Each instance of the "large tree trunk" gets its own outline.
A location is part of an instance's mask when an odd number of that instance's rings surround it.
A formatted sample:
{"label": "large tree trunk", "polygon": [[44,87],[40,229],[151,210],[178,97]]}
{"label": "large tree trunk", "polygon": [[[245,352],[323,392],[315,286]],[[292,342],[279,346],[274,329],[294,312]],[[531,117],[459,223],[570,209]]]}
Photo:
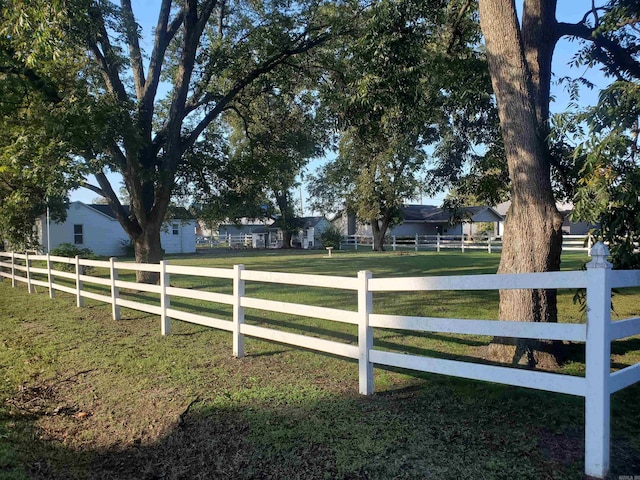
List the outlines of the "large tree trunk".
{"label": "large tree trunk", "polygon": [[375,220],[371,221],[372,232],[373,240],[373,251],[385,251],[384,244],[384,239],[388,228],[389,222],[387,219],[383,218],[382,220]]}
{"label": "large tree trunk", "polygon": [[282,249],[288,249],[292,248],[291,239],[292,241],[292,230],[295,220],[295,215],[292,209],[288,190],[284,190],[282,191],[276,191],[275,194],[276,203],[280,211],[280,225],[283,237],[283,242]]}
{"label": "large tree trunk", "polygon": [[[162,224],[161,223],[148,225],[143,229],[141,234],[137,236],[133,239],[136,263],[147,263],[157,265],[163,258],[163,251],[161,247],[160,232]],[[140,283],[156,284],[159,280],[159,274],[155,272],[136,271],[136,281]]]}
{"label": "large tree trunk", "polygon": [[288,230],[284,227],[282,230],[283,241],[282,248],[285,249],[291,249],[292,247],[292,243],[291,245],[292,239],[292,232]]}
{"label": "large tree trunk", "polygon": [[[511,184],[511,206],[507,215],[499,273],[545,272],[559,270],[562,241],[562,218],[556,208],[551,186],[549,154],[545,136],[549,97],[547,86],[541,84],[550,81],[545,66],[550,64],[553,48],[543,41],[537,48],[534,40],[553,36],[553,25],[548,16],[548,8],[555,5],[555,1],[535,0],[525,7],[527,18],[522,24],[527,28],[526,47],[521,36],[514,3],[501,0],[479,0],[481,25],[485,39],[492,82],[497,101]],[[500,292],[500,320],[551,322],[557,322],[556,292],[552,290],[506,290]],[[562,346],[560,342],[546,343],[524,339],[495,338],[487,352],[488,358],[497,361],[547,367],[556,366],[562,359]]]}

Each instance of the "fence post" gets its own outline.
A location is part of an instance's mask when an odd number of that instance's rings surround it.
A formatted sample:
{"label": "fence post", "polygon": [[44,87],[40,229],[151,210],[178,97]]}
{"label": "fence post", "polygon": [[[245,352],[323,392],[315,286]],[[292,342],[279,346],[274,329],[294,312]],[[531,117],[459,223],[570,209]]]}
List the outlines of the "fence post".
{"label": "fence post", "polygon": [[415,250],[417,253],[418,249],[419,237],[417,233],[415,235]]}
{"label": "fence post", "polygon": [[112,309],[112,314],[113,320],[120,320],[120,306],[116,304],[119,297],[119,287],[115,284],[118,279],[118,271],[115,267],[115,257],[110,257],[110,279],[111,287]]}
{"label": "fence post", "polygon": [[437,244],[437,252],[440,252],[441,245],[440,244],[441,240],[440,238],[440,234],[438,231],[436,240]]}
{"label": "fence post", "polygon": [[354,236],[354,248],[357,252],[358,248],[358,240],[357,236]]}
{"label": "fence post", "polygon": [[55,291],[53,287],[52,271],[51,264],[50,254],[48,252],[47,255],[47,278],[48,282],[49,294],[50,298],[54,298],[55,294]]}
{"label": "fence post", "polygon": [[464,253],[465,251],[465,235],[466,234],[462,233],[461,238],[461,252]]}
{"label": "fence post", "polygon": [[160,284],[161,290],[160,295],[161,317],[161,335],[169,335],[171,332],[170,318],[167,314],[167,311],[170,307],[170,297],[167,293],[167,288],[170,283],[170,274],[166,272],[167,260],[160,260]]}
{"label": "fence post", "polygon": [[358,291],[358,308],[359,318],[358,335],[359,357],[359,393],[365,395],[374,394],[373,364],[369,361],[369,353],[373,346],[373,329],[369,325],[369,316],[372,312],[373,308],[373,304],[372,293],[369,289],[369,281],[372,277],[371,271],[358,271],[358,278],[360,283]]}
{"label": "fence post", "polygon": [[76,301],[77,307],[84,307],[84,299],[81,294],[82,289],[83,285],[82,281],[80,277],[81,273],[81,269],[80,260],[79,256],[75,256],[76,281]]}
{"label": "fence post", "polygon": [[11,284],[12,288],[16,288],[15,268],[15,252],[11,251]]}
{"label": "fence post", "polygon": [[394,252],[395,250],[396,252],[396,236],[394,235],[392,236],[393,242],[392,247]]}
{"label": "fence post", "polygon": [[244,265],[240,264],[238,265],[234,265],[233,288],[233,356],[239,358],[244,357],[244,336],[241,332],[241,326],[244,322],[245,318],[244,312],[244,308],[241,304],[241,301],[245,294],[245,281],[241,278]]}
{"label": "fence post", "polygon": [[612,266],[606,259],[610,250],[601,242],[597,242],[591,250],[593,260],[587,264],[587,307],[586,372],[585,421],[585,474],[603,479],[608,474],[610,451],[610,393],[609,389],[610,369],[610,349],[611,270]]}
{"label": "fence post", "polygon": [[492,239],[491,235],[488,235],[487,239],[488,243],[488,253],[491,254],[492,252],[492,245],[491,243]]}
{"label": "fence post", "polygon": [[31,275],[30,269],[31,265],[31,261],[29,257],[29,253],[25,252],[26,275],[27,280],[28,292],[29,293],[35,293],[35,288],[31,281],[32,280]]}
{"label": "fence post", "polygon": [[587,234],[587,246],[588,256],[591,256],[591,251],[593,244],[592,239],[593,241],[593,238],[591,234]]}

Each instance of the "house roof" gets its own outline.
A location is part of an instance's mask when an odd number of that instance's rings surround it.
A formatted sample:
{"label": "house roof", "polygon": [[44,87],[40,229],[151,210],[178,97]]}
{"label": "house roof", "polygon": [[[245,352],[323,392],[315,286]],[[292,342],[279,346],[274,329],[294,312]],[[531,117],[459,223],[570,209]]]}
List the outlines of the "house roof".
{"label": "house roof", "polygon": [[312,216],[310,217],[302,217],[298,219],[301,223],[301,228],[307,228],[314,227],[320,222],[326,218],[322,216]]}
{"label": "house roof", "polygon": [[[442,209],[432,205],[405,205],[401,208],[405,222],[423,222],[427,220],[436,220],[443,215]],[[442,220],[444,221],[448,220],[448,216]]]}
{"label": "house roof", "polygon": [[[442,224],[450,222],[452,214],[449,210],[433,205],[424,205],[408,204],[401,207],[404,223],[438,223]],[[503,220],[504,216],[494,208],[486,206],[472,206],[460,208],[459,212],[463,218],[470,218],[472,222],[483,222],[487,221],[491,222]],[[342,211],[337,214],[332,221],[334,221],[345,213]],[[324,217],[305,217],[312,218],[322,219]]]}
{"label": "house roof", "polygon": [[[569,214],[573,211],[574,205],[570,202],[556,202],[556,207],[560,213],[565,216]],[[501,214],[501,215],[506,216],[508,210],[511,204],[510,200],[499,204],[493,208]]]}
{"label": "house roof", "polygon": [[[306,229],[311,227],[315,227],[317,224],[323,220],[326,220],[326,218],[322,216],[312,216],[310,217],[296,217],[294,220],[294,224],[295,228]],[[281,218],[274,221],[274,223],[269,226],[272,228],[282,228],[283,222]]]}
{"label": "house roof", "polygon": [[[414,222],[425,223],[446,223],[450,221],[451,217],[451,212],[445,209],[431,205],[406,205],[402,207],[405,222],[416,223]],[[495,217],[496,221],[502,219],[502,215],[492,207],[480,206],[461,207],[460,212],[464,216],[472,219],[472,221],[477,221],[476,217],[485,216],[486,213],[491,217]]]}
{"label": "house roof", "polygon": [[[182,207],[174,207],[169,210],[168,214],[172,215],[166,219],[171,220],[176,219],[187,220],[194,220],[194,218],[188,211],[188,210]],[[115,215],[112,210],[110,206],[105,204],[85,204],[86,206],[91,208],[113,219],[116,219]],[[130,210],[128,205],[123,205],[123,208],[128,216]]]}

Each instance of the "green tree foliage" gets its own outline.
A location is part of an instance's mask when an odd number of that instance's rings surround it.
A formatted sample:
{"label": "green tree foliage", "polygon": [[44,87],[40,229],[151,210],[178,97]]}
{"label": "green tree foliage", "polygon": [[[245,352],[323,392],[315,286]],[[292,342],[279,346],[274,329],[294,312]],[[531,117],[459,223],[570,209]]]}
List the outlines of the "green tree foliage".
{"label": "green tree foliage", "polygon": [[[554,160],[550,131],[549,110],[553,54],[557,41],[564,36],[583,42],[584,50],[575,60],[589,67],[600,65],[607,72],[622,78],[637,77],[638,69],[637,18],[638,3],[625,0],[613,0],[600,7],[593,1],[590,9],[579,22],[572,24],[556,21],[556,0],[524,0],[521,22],[514,3],[498,0],[479,0],[480,17],[494,90],[498,107],[502,134],[511,185],[511,206],[506,218],[499,272],[509,273],[554,271],[559,269],[562,246],[562,218],[555,206],[552,169],[562,163]],[[500,319],[552,322],[557,321],[556,290],[505,290],[500,293]],[[563,359],[564,350],[560,341],[552,344],[524,339],[497,338],[491,345],[488,356],[491,360],[510,362],[525,362],[532,367],[538,365],[555,365]]]}
{"label": "green tree foliage", "polygon": [[[83,170],[69,154],[74,148],[86,145],[86,132],[91,126],[82,124],[81,106],[88,98],[74,94],[79,83],[76,74],[80,63],[69,48],[60,42],[65,21],[61,13],[61,3],[53,1],[47,9],[39,11],[22,2],[3,2],[0,11],[0,124],[3,134],[0,140],[0,235],[16,249],[38,247],[34,229],[34,221],[49,208],[51,220],[63,220],[66,214],[66,193],[82,176]],[[54,63],[49,60],[54,57],[59,60]]]}
{"label": "green tree foliage", "polygon": [[432,192],[459,172],[467,159],[471,140],[484,131],[480,128],[491,109],[489,78],[481,55],[472,48],[480,38],[469,2],[412,1],[398,2],[384,0],[376,3],[368,10],[349,41],[334,60],[332,91],[326,97],[334,106],[342,132],[337,158],[316,174],[311,183],[310,191],[316,199],[314,207],[323,211],[334,211],[345,207],[370,224],[374,235],[374,249],[382,250],[385,230],[400,220],[400,209],[405,199],[413,196],[418,189],[424,190],[425,167],[429,158],[426,147],[440,141],[433,159],[440,162],[430,175],[432,180],[428,185]]}
{"label": "green tree foliage", "polygon": [[288,249],[291,235],[300,227],[295,210],[295,188],[299,186],[298,180],[310,159],[322,155],[327,139],[327,127],[323,118],[323,113],[315,92],[301,87],[306,80],[295,72],[290,72],[289,83],[280,82],[280,88],[265,92],[251,101],[243,102],[230,114],[229,123],[234,128],[231,136],[232,160],[238,160],[259,169],[259,174],[253,177],[252,181],[256,183],[255,190],[264,192],[254,200],[268,200],[259,204],[264,215],[273,218],[284,233],[283,245]]}
{"label": "green tree foliage", "polygon": [[586,156],[578,189],[574,199],[576,203],[572,218],[598,225],[595,235],[609,244],[614,268],[640,269],[640,254],[638,250],[640,239],[640,166],[638,162],[638,123],[640,119],[640,84],[632,82],[618,81],[602,92],[597,106],[583,113],[579,118],[589,121],[591,136],[578,147],[578,151]]}
{"label": "green tree foliage", "polygon": [[334,225],[329,225],[320,235],[320,239],[324,247],[330,247],[335,249],[339,249],[341,243],[342,235],[339,229]]}
{"label": "green tree foliage", "polygon": [[[640,43],[637,26],[640,21],[640,5],[635,1],[621,0],[609,2],[588,12],[582,25],[571,27],[585,38],[584,29],[591,34],[574,60],[575,66],[591,66],[599,64],[606,75],[614,79],[612,84],[600,92],[598,105],[561,116],[559,140],[565,144],[578,143],[573,152],[572,162],[568,163],[569,176],[577,178],[572,195],[575,207],[571,218],[598,226],[594,234],[609,244],[615,268],[640,268],[640,260],[637,247],[640,236],[640,176],[638,158],[638,123],[640,119]],[[584,77],[568,82],[572,98],[578,102],[578,85],[592,86]]]}
{"label": "green tree foliage", "polygon": [[[57,21],[52,26],[42,14],[50,8],[49,0],[16,1],[5,1],[6,10],[12,12],[3,19],[3,29],[12,33],[4,38],[10,42],[15,62],[23,67],[38,63],[53,68],[69,58],[78,59],[78,65],[69,72],[78,81],[70,91],[56,90],[61,98],[71,103],[76,99],[83,100],[74,105],[66,105],[71,111],[75,107],[80,115],[75,130],[85,130],[82,142],[74,141],[67,158],[76,158],[95,176],[97,183],[84,185],[107,199],[116,217],[135,245],[137,261],[155,262],[161,258],[160,231],[180,174],[190,175],[193,168],[206,170],[222,163],[226,157],[216,157],[216,137],[221,131],[221,117],[251,85],[263,76],[285,67],[294,68],[299,56],[326,41],[350,16],[340,15],[340,4],[307,0],[286,3],[206,0],[162,1],[149,52],[142,49],[141,30],[135,18],[132,1],[122,0],[119,6],[106,0],[79,0],[54,3]],[[107,176],[108,170],[121,173],[130,196],[130,212],[125,210]],[[43,55],[31,55],[28,37],[40,33],[44,39]],[[143,273],[137,277],[142,281],[155,281],[157,275]],[[63,45],[62,58],[52,46]],[[208,163],[202,166],[196,162],[203,159]],[[30,28],[15,27],[21,22]]]}

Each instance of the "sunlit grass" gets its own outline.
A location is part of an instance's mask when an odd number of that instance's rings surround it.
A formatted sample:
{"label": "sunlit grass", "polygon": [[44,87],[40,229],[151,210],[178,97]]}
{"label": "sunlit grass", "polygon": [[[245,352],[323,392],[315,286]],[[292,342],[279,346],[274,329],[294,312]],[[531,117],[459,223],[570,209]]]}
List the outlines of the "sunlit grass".
{"label": "sunlit grass", "polygon": [[[76,309],[74,297],[58,292],[52,301],[41,286],[36,295],[28,295],[23,284],[12,290],[7,281],[0,283],[0,398],[0,478],[378,478],[582,478],[583,402],[580,398],[406,371],[375,368],[376,396],[358,396],[357,364],[351,361],[247,337],[245,359],[231,357],[231,334],[177,321],[172,322],[173,335],[161,337],[159,317],[124,309],[121,321],[112,321],[110,306],[87,299],[86,308]],[[495,273],[500,256],[477,252],[463,254],[335,252],[329,260],[324,252],[221,252],[214,256],[170,257],[171,264],[229,268],[241,262],[248,269],[355,277],[359,270],[370,269],[375,277]],[[431,292],[374,295],[374,310],[380,313],[480,319],[497,319],[498,293],[488,292]],[[424,355],[482,362],[481,348],[491,340],[486,337],[376,330],[375,348]],[[612,468],[616,476],[640,471],[640,391],[637,385],[612,396]],[[263,298],[355,310],[357,301],[353,292],[247,282],[247,293]],[[355,326],[248,309],[247,322],[343,342],[356,342]],[[231,294],[231,281],[173,275],[171,285]],[[172,306],[230,320],[231,306],[172,298]],[[640,361],[640,339],[612,343],[613,368]],[[628,289],[614,295],[614,318],[638,315],[638,291]],[[581,322],[584,316],[573,300],[573,290],[559,295],[560,321]],[[584,366],[580,345],[564,373],[583,374]],[[573,254],[563,257],[563,269],[579,268],[588,258]],[[157,303],[157,295],[123,290],[124,298]],[[122,272],[120,278],[133,281],[133,272]],[[107,287],[88,287],[93,291],[108,294]],[[94,273],[107,276],[106,269]]]}

